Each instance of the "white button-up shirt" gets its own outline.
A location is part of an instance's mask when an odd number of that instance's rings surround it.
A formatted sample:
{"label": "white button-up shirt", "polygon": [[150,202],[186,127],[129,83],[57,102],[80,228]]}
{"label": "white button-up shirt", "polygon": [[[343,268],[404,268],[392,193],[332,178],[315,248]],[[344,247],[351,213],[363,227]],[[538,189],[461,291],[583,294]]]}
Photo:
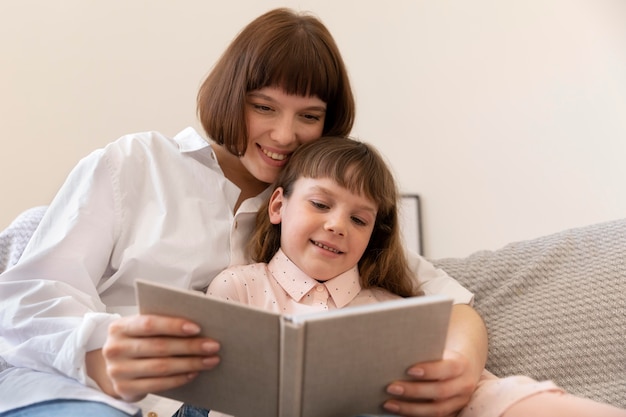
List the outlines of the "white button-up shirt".
{"label": "white button-up shirt", "polygon": [[[229,265],[246,263],[244,249],[254,225],[256,211],[267,196],[267,192],[243,202],[235,214],[234,209],[240,190],[224,177],[211,146],[189,127],[172,139],[155,132],[125,136],[84,158],[71,173],[52,203],[18,264],[0,276],[0,355],[13,366],[0,373],[0,412],[47,400],[70,398],[103,402],[132,414],[139,410],[139,406],[114,399],[102,393],[85,372],[85,352],[103,347],[108,325],[119,316],[136,313],[134,281],[139,278],[199,291],[205,289],[216,275]],[[445,293],[461,302],[470,302],[471,294],[443,272],[414,254],[410,261],[425,293]],[[156,412],[159,416],[170,415],[178,404],[163,400],[164,408],[160,408],[153,397],[144,401],[143,413]]]}

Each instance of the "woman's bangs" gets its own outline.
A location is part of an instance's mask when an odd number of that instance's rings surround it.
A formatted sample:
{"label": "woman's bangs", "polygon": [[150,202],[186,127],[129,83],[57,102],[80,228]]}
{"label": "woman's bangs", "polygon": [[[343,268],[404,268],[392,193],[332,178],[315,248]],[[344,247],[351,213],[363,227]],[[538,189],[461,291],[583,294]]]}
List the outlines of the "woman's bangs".
{"label": "woman's bangs", "polygon": [[335,87],[338,83],[338,76],[328,64],[327,62],[309,42],[303,43],[296,38],[288,42],[286,46],[267,56],[264,62],[254,63],[251,68],[259,68],[249,79],[248,91],[273,86],[279,86],[288,94],[302,96],[316,96],[324,102],[332,101],[336,94]]}

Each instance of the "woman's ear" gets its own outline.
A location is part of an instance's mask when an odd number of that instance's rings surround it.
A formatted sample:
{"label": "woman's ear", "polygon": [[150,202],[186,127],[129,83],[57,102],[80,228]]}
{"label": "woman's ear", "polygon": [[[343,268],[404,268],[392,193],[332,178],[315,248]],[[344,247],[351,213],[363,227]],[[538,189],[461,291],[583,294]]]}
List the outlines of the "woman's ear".
{"label": "woman's ear", "polygon": [[285,197],[284,196],[283,187],[278,187],[272,194],[269,201],[268,209],[269,219],[272,224],[280,224],[282,220],[282,209]]}

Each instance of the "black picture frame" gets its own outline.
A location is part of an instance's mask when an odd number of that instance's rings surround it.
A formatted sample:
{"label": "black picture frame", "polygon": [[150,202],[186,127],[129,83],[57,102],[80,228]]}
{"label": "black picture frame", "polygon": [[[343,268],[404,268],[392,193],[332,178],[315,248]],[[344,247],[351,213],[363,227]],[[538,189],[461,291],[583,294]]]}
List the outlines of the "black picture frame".
{"label": "black picture frame", "polygon": [[405,245],[410,249],[416,252],[420,255],[424,255],[423,246],[421,208],[421,202],[418,194],[402,194],[400,200],[398,209],[399,213],[399,221],[401,234]]}

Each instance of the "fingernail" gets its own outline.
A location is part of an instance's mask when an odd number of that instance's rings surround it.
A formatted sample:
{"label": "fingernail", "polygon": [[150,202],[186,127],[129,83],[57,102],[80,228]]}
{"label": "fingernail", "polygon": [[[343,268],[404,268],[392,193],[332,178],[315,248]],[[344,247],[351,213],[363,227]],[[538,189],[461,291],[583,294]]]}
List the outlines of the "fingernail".
{"label": "fingernail", "polygon": [[420,368],[413,368],[407,371],[408,374],[415,377],[423,377],[425,373],[424,369]]}
{"label": "fingernail", "polygon": [[205,367],[209,367],[211,368],[217,365],[220,361],[219,357],[212,356],[214,357],[208,357],[203,359],[202,362]]}
{"label": "fingernail", "polygon": [[185,323],[182,328],[185,333],[190,334],[195,334],[199,333],[201,329],[200,328],[199,326],[193,323]]}
{"label": "fingernail", "polygon": [[214,353],[218,351],[220,346],[219,345],[217,342],[207,341],[209,342],[205,342],[202,344],[202,348],[205,352],[210,353]]}
{"label": "fingernail", "polygon": [[383,404],[383,407],[387,410],[393,413],[398,413],[400,410],[400,408],[396,403],[392,402],[387,402]]}
{"label": "fingernail", "polygon": [[396,395],[401,395],[404,393],[404,389],[402,386],[393,384],[389,386],[388,385],[387,391],[389,394]]}

